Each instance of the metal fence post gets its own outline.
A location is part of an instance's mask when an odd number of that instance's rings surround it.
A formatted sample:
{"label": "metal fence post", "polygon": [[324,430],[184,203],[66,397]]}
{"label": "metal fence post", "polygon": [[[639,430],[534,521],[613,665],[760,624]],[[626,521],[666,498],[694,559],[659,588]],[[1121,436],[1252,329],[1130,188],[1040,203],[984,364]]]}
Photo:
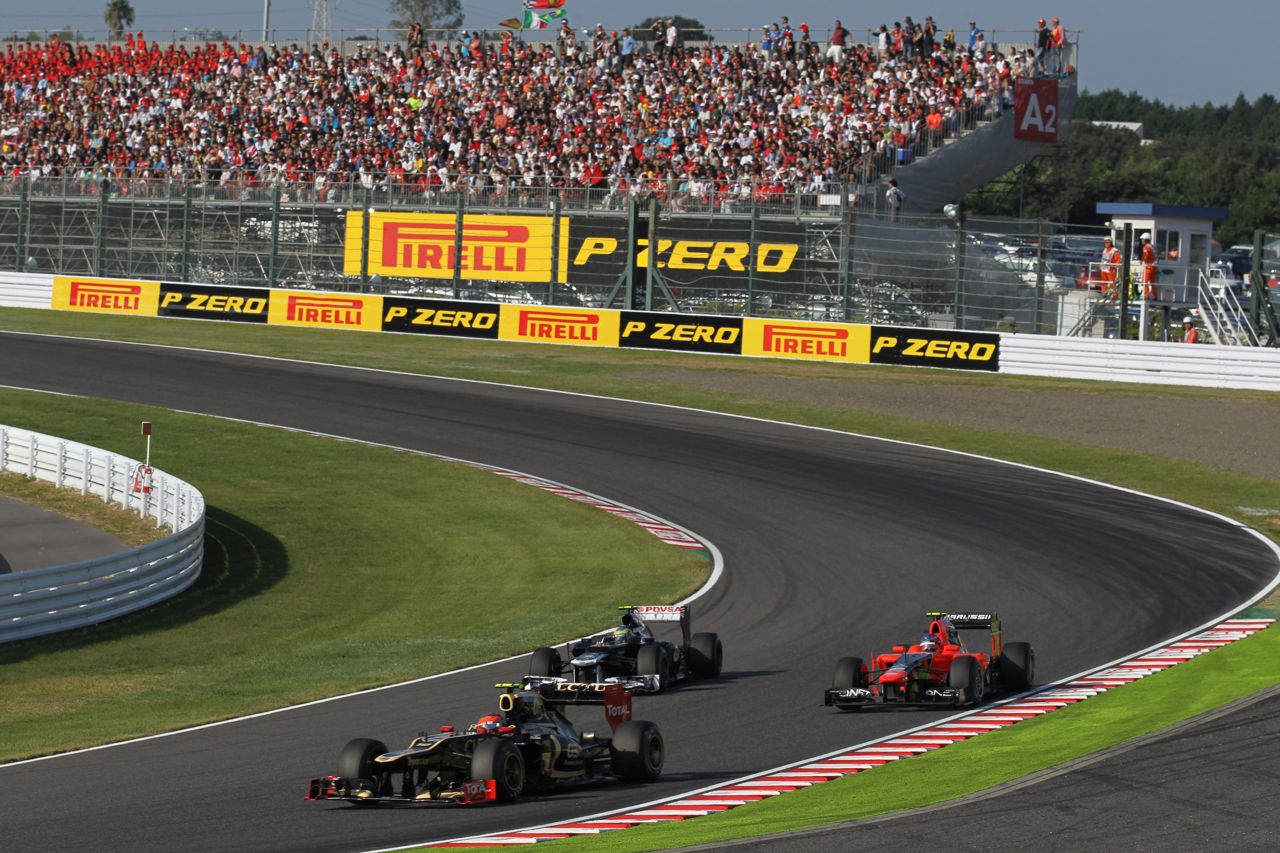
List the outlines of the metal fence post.
{"label": "metal fence post", "polygon": [[463,234],[465,211],[465,196],[459,188],[456,208],[453,261],[452,297],[457,300],[460,295],[462,264]]}
{"label": "metal fence post", "polygon": [[840,196],[840,228],[838,258],[838,280],[841,292],[842,317],[845,322],[849,322],[851,315],[851,296],[849,282],[848,249],[850,212],[848,208],[848,185],[842,182]]}
{"label": "metal fence post", "polygon": [[365,187],[362,194],[361,209],[362,224],[360,268],[361,292],[366,289],[369,279],[369,254],[370,240],[372,197],[370,188]]}
{"label": "metal fence post", "polygon": [[27,240],[27,231],[29,196],[29,178],[19,178],[19,203],[17,219],[17,231],[15,249],[15,270],[22,272],[25,268],[25,260]]}
{"label": "metal fence post", "polygon": [[1128,308],[1133,246],[1133,230],[1132,223],[1125,223],[1123,237],[1123,258],[1121,272],[1120,303],[1120,311],[1118,321],[1118,336],[1120,340],[1126,340],[1128,332]]}
{"label": "metal fence post", "polygon": [[955,328],[958,330],[963,328],[964,301],[963,296],[963,277],[965,250],[965,218],[962,211],[957,217],[956,224],[956,236],[954,290],[954,299],[953,312]]}
{"label": "metal fence post", "polygon": [[753,197],[751,205],[751,210],[748,242],[749,246],[747,262],[747,295],[746,316],[755,316],[755,281],[757,233],[759,217],[759,208]]}
{"label": "metal fence post", "polygon": [[658,219],[659,209],[657,197],[650,198],[648,229],[648,262],[646,266],[644,311],[652,311],[654,281],[658,260]]}
{"label": "metal fence post", "polygon": [[1041,218],[1038,222],[1037,265],[1037,274],[1034,298],[1032,329],[1036,333],[1040,333],[1041,307],[1044,296],[1045,268],[1045,221]]}
{"label": "metal fence post", "polygon": [[107,178],[103,178],[100,183],[97,210],[97,224],[94,251],[94,258],[93,269],[94,275],[103,276],[103,261],[105,256],[107,204],[111,181]]}
{"label": "metal fence post", "polygon": [[273,187],[272,202],[271,247],[268,268],[268,287],[275,288],[277,280],[277,267],[279,251],[280,220],[281,204],[281,186],[277,184]]}
{"label": "metal fence post", "polygon": [[192,223],[193,195],[193,186],[189,183],[184,186],[183,201],[182,232],[180,262],[180,280],[184,282],[189,281],[190,275]]}
{"label": "metal fence post", "polygon": [[561,199],[558,193],[552,199],[552,219],[551,264],[547,304],[555,304],[555,288],[559,278],[561,219]]}

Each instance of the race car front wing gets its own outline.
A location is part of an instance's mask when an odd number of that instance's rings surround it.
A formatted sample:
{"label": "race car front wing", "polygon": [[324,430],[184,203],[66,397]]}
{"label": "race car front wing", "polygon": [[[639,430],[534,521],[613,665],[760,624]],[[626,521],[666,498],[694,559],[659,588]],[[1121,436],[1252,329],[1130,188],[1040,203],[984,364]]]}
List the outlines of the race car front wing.
{"label": "race car front wing", "polygon": [[963,691],[959,688],[937,685],[921,688],[911,700],[887,697],[880,691],[871,687],[829,688],[824,691],[824,706],[848,706],[879,705],[908,706],[926,707],[934,705],[956,705],[963,702]]}
{"label": "race car front wing", "polygon": [[398,796],[379,796],[373,779],[350,779],[332,775],[311,779],[308,784],[307,800],[337,800],[364,804],[391,803],[422,806],[457,805],[474,805],[497,801],[496,780],[467,780],[447,789],[423,793],[413,798]]}

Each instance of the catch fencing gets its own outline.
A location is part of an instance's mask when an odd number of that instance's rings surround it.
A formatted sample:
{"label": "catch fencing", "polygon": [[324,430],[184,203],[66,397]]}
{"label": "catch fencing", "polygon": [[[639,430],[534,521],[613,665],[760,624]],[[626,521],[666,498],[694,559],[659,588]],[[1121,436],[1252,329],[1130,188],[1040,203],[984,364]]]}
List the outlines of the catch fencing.
{"label": "catch fencing", "polygon": [[159,470],[151,472],[149,488],[140,476],[139,461],[71,441],[15,427],[0,424],[0,466],[2,470],[99,497],[171,530],[171,534],[145,545],[100,558],[0,575],[0,642],[13,641],[91,625],[142,609],[177,595],[195,582],[202,568],[205,507],[203,496],[194,486]]}
{"label": "catch fencing", "polygon": [[[454,192],[384,184],[286,184],[113,182],[58,178],[0,181],[0,270],[246,286],[426,296],[487,301],[625,308],[978,330],[1055,333],[1089,262],[1098,260],[1102,233],[1045,221],[952,219],[939,215],[893,216],[883,209],[879,185],[835,184],[783,191],[752,185],[717,190],[689,183],[659,186],[637,194],[608,190],[512,186],[479,179]],[[397,260],[388,229],[432,213],[434,250]],[[494,269],[494,252],[478,246],[479,231],[496,223],[508,229],[504,252],[509,267],[517,256],[540,267],[513,276]],[[532,228],[545,236],[537,246],[517,234]]]}

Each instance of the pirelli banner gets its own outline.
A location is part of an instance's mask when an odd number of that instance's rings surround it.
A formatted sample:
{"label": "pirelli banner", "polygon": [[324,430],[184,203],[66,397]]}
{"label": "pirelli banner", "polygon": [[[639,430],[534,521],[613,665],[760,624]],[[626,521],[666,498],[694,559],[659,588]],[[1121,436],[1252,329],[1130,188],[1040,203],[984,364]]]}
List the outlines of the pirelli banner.
{"label": "pirelli banner", "polygon": [[917,329],[746,317],[712,316],[554,306],[535,306],[408,297],[58,276],[54,280],[51,308],[92,313],[188,318],[312,328],[420,334],[580,346],[671,350],[717,354],[865,364],[890,364],[995,371],[999,370],[999,334],[933,329]]}
{"label": "pirelli banner", "polygon": [[[368,236],[364,234],[364,217],[360,211],[349,211],[345,223],[344,274],[352,276],[379,274],[385,277],[453,279],[456,268],[460,279],[524,283],[551,283],[553,262],[557,267],[554,282],[610,287],[626,269],[629,243],[625,218],[560,216],[558,236],[550,216],[465,214],[459,236],[455,213],[370,212]],[[785,223],[771,224],[773,242],[750,242],[750,222],[720,219],[715,221],[685,220],[664,227],[655,252],[642,235],[635,239],[634,268],[646,269],[653,258],[670,286],[744,286],[749,273],[764,287],[802,282],[808,260],[803,253],[804,237],[801,227]],[[362,253],[367,248],[367,261],[362,269]]]}

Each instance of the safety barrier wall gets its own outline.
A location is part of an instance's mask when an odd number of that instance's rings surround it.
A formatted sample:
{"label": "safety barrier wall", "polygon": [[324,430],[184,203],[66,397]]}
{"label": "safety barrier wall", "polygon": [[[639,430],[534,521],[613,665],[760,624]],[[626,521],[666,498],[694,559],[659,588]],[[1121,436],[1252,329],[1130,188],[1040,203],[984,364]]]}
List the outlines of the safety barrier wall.
{"label": "safety barrier wall", "polygon": [[149,490],[134,491],[134,475],[139,463],[133,459],[71,441],[15,427],[0,424],[0,469],[104,499],[170,529],[174,533],[142,546],[110,555],[67,564],[0,575],[0,643],[91,625],[135,611],[177,595],[196,581],[202,568],[205,504],[201,492],[187,482],[158,470],[152,471]]}
{"label": "safety barrier wall", "polygon": [[[533,306],[356,294],[337,294],[119,280],[61,278],[56,293],[53,275],[0,274],[0,305],[35,305],[93,312],[180,317],[601,346],[673,349],[727,354],[978,369],[1037,376],[1280,391],[1280,350],[1259,348],[1164,343],[775,320],[759,318]],[[72,284],[83,283],[82,292],[72,293]],[[844,358],[835,354],[844,343]]]}

